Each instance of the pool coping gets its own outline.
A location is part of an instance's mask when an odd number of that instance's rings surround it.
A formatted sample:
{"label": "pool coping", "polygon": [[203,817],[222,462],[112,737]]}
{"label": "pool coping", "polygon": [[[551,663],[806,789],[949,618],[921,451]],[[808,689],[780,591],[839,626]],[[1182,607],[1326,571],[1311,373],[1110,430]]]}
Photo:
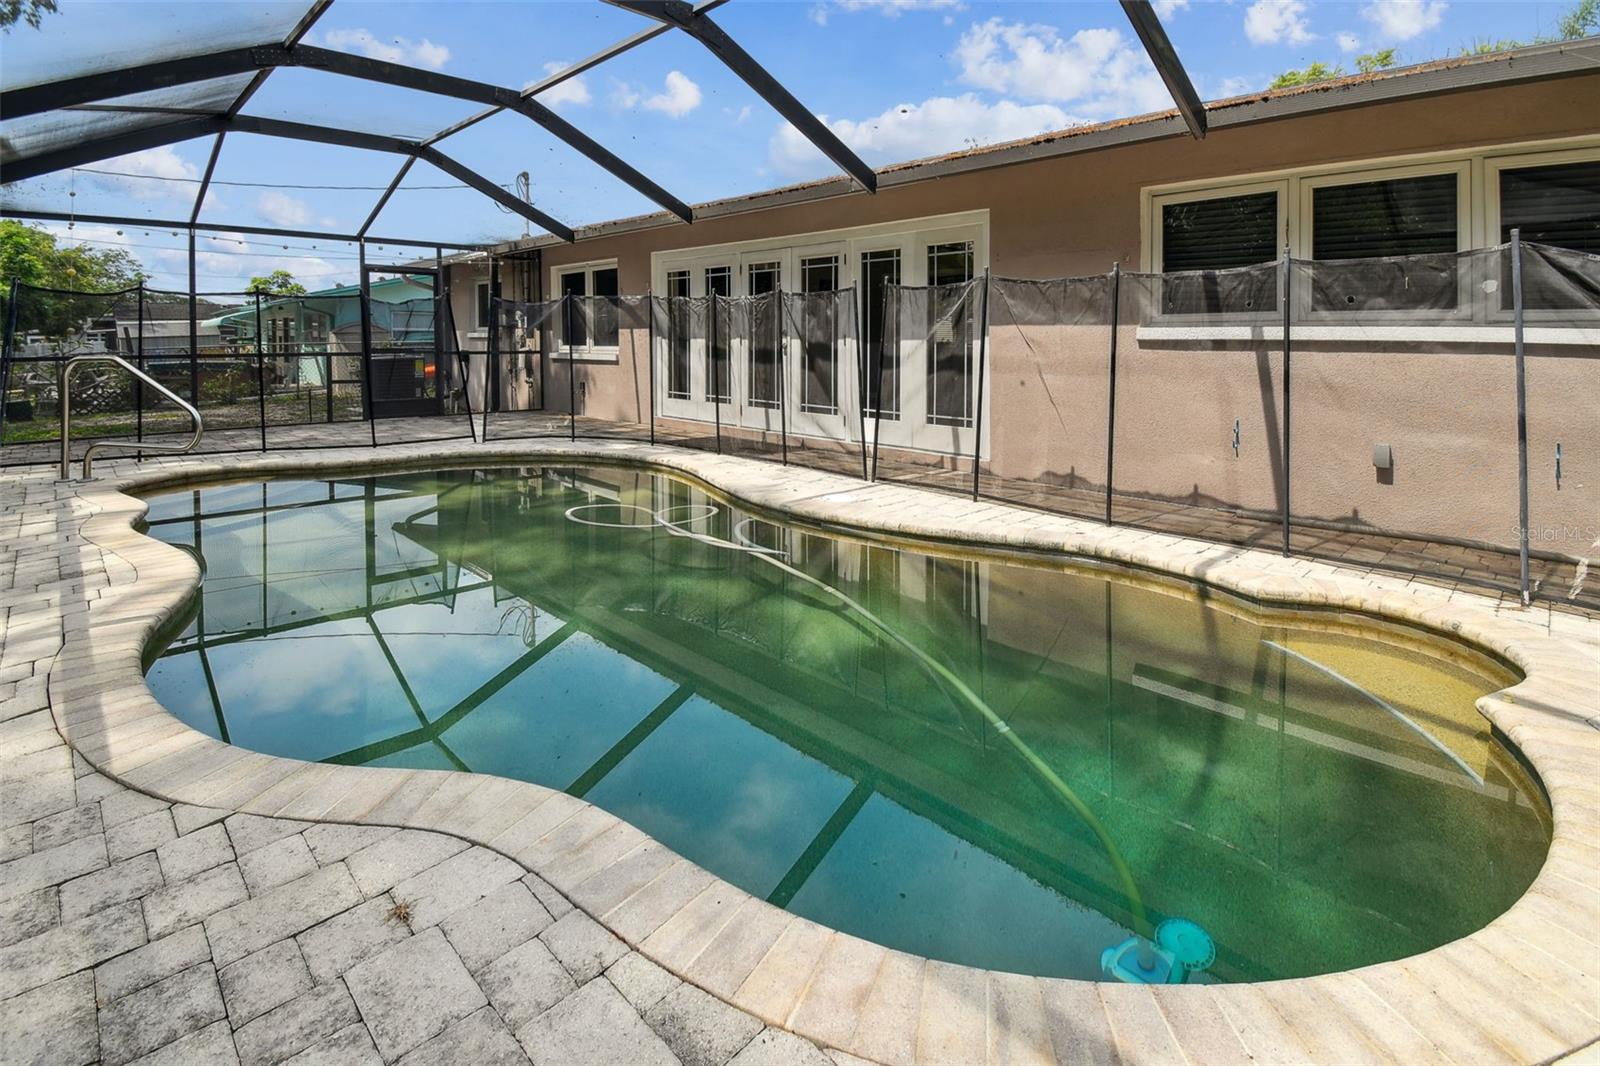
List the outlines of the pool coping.
{"label": "pool coping", "polygon": [[[885,1063],[1076,1059],[1139,1062],[1551,1061],[1600,1040],[1600,715],[1600,621],[1326,563],[1077,520],[898,485],[875,484],[811,469],[629,442],[459,442],[285,453],[108,463],[97,480],[69,487],[85,521],[55,547],[64,564],[79,538],[129,564],[88,608],[90,625],[71,634],[48,672],[50,706],[63,738],[94,768],[132,787],[174,802],[284,818],[406,827],[443,832],[498,850],[544,878],[627,943],[678,976],[752,1014],[830,1048]],[[782,911],[684,860],[629,824],[581,800],[529,783],[482,775],[306,763],[235,748],[183,725],[155,701],[142,676],[143,651],[186,604],[200,577],[192,556],[135,531],[146,505],[122,491],[258,476],[553,459],[640,462],[693,477],[738,501],[805,521],[918,538],[1085,556],[1185,578],[1267,606],[1331,608],[1375,616],[1460,638],[1518,666],[1525,680],[1479,701],[1480,709],[1535,770],[1550,799],[1554,830],[1549,856],[1528,892],[1489,926],[1458,941],[1407,959],[1324,976],[1255,984],[1143,987],[990,972],[896,952]]]}

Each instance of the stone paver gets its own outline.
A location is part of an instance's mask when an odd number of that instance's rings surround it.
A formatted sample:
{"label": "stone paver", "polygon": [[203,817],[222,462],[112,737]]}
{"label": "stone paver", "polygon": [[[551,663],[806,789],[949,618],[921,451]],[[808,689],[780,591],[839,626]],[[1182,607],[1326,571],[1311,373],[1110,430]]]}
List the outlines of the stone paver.
{"label": "stone paver", "polygon": [[384,1060],[393,1061],[445,1029],[452,1022],[486,1005],[486,997],[441,932],[432,928],[363,961],[346,973],[344,978]]}
{"label": "stone paver", "polygon": [[[1142,990],[989,975],[870,948],[723,888],[702,871],[567,796],[440,774],[342,779],[346,767],[298,767],[200,742],[151,703],[138,674],[141,645],[192,586],[192,562],[128,530],[135,506],[100,483],[85,489],[29,474],[7,476],[0,507],[0,1060],[9,1063],[394,1063],[703,1063],[707,1066],[856,1066],[866,1060],[1125,1062],[1368,1058],[1398,1061],[1561,1058],[1595,1033],[1591,959],[1581,951],[1593,922],[1594,763],[1600,702],[1594,683],[1600,624],[1580,612],[1524,612],[1480,597],[1317,564],[1034,515],[1015,517],[1007,537],[1018,546],[1091,553],[1199,574],[1220,587],[1265,600],[1305,597],[1455,631],[1528,668],[1527,698],[1490,697],[1485,712],[1524,749],[1551,787],[1561,846],[1525,904],[1483,938],[1323,985],[1248,988],[1221,999],[1205,988]],[[849,504],[831,501],[848,482],[810,470],[774,483],[766,466],[657,449],[650,456],[820,521],[866,521],[884,513],[902,533],[957,537],[993,525],[1003,509],[881,484]],[[246,458],[147,462],[145,470],[244,474],[262,461]],[[325,824],[268,815],[279,810],[311,817],[382,817],[414,828]],[[647,449],[623,444],[571,448],[577,454],[646,455]],[[1526,967],[1522,943],[1557,960],[1554,973]],[[1503,965],[1511,1009],[1503,1009],[1492,971]],[[1436,954],[1449,956],[1437,982],[1422,980]],[[783,1026],[844,1045],[820,1050]],[[100,468],[113,480],[136,469],[116,461]]]}

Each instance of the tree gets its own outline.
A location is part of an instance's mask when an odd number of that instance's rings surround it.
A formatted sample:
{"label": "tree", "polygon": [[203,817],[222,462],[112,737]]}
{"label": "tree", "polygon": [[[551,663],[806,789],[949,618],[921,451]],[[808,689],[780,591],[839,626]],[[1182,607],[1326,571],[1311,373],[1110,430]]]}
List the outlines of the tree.
{"label": "tree", "polygon": [[1337,66],[1331,67],[1319,61],[1310,64],[1302,69],[1294,69],[1281,73],[1270,84],[1269,88],[1276,89],[1302,86],[1339,77],[1344,74],[1343,69]]}
{"label": "tree", "polygon": [[1396,62],[1396,49],[1392,47],[1375,52],[1359,55],[1356,60],[1358,70],[1362,73],[1371,73],[1394,66]]}
{"label": "tree", "polygon": [[291,272],[280,268],[265,276],[253,276],[246,288],[245,292],[275,295],[303,295],[308,291],[303,285],[297,282]]}
{"label": "tree", "polygon": [[39,29],[44,14],[57,12],[57,0],[0,0],[0,30],[8,34],[12,28],[20,19],[33,29]]}
{"label": "tree", "polygon": [[1600,27],[1600,0],[1579,0],[1576,4],[1556,21],[1559,40],[1574,40],[1593,35]]}
{"label": "tree", "polygon": [[[108,294],[134,287],[146,279],[138,260],[125,248],[92,249],[86,246],[60,248],[55,235],[39,227],[3,219],[0,228],[0,316],[9,316],[9,289],[12,278],[29,287],[26,304],[19,297],[19,331],[39,331],[51,337],[81,329],[84,319],[116,304],[115,296],[79,296],[75,293]],[[66,293],[33,290],[71,290]]]}

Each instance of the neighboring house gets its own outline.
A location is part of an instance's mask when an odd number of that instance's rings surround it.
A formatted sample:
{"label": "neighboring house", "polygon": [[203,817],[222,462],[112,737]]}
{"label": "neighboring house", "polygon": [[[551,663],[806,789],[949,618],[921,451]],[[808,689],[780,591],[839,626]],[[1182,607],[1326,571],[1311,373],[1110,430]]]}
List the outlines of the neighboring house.
{"label": "neighboring house", "polygon": [[[259,329],[264,338],[269,364],[276,368],[278,382],[321,385],[326,375],[326,359],[305,357],[358,353],[361,349],[360,286],[348,285],[319,290],[294,297],[262,297],[259,309]],[[429,276],[401,275],[374,281],[369,287],[372,344],[375,350],[409,346],[431,347],[434,339],[433,283]],[[257,331],[257,306],[252,302],[205,323],[238,342],[247,344]],[[335,368],[335,379],[354,375]]]}

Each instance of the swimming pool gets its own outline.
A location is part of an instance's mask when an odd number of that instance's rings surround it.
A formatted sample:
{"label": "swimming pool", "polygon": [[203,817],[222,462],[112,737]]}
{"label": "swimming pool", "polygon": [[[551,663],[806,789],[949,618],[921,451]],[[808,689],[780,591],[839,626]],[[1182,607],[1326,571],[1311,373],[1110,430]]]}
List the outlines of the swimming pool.
{"label": "swimming pool", "polygon": [[597,466],[464,470],[218,485],[153,496],[148,531],[201,557],[206,575],[187,625],[149,666],[149,686],[170,711],[197,728],[255,751],[351,764],[451,768],[525,779],[585,797],[746,891],[829,926],[915,954],[1004,971],[1094,979],[1136,930],[1155,935],[1197,969],[1189,980],[1265,980],[1334,971],[1421,952],[1485,925],[1532,882],[1550,841],[1545,800],[1472,703],[1513,678],[1470,651],[1409,632],[1329,617],[1274,615],[1145,575],[898,545],[793,527],[742,510],[684,481],[639,469]]}

